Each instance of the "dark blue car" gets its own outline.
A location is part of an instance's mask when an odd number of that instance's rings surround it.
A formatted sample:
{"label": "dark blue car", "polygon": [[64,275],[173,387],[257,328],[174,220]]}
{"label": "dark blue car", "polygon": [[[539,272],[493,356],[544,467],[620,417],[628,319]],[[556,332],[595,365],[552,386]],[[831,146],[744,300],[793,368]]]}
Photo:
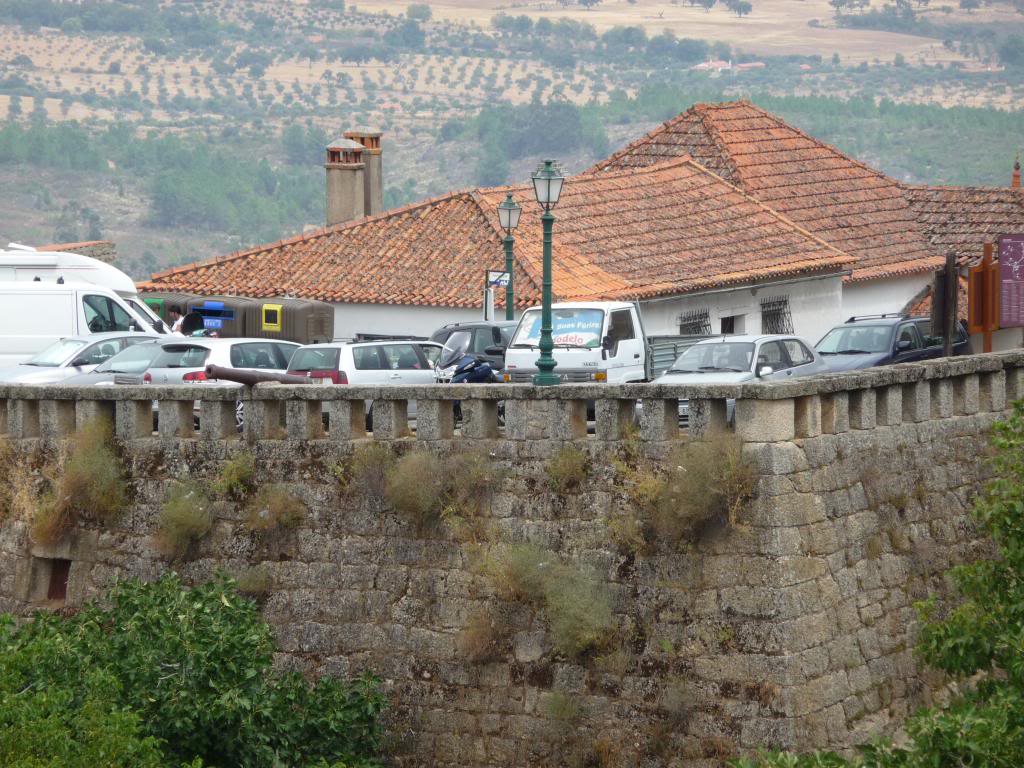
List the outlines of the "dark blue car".
{"label": "dark blue car", "polygon": [[[859,369],[935,358],[943,356],[943,338],[932,333],[930,319],[926,317],[910,317],[895,315],[876,315],[860,317],[852,317],[845,323],[830,330],[815,347],[831,371]],[[958,324],[953,346],[953,355],[969,354],[969,341],[965,330]]]}

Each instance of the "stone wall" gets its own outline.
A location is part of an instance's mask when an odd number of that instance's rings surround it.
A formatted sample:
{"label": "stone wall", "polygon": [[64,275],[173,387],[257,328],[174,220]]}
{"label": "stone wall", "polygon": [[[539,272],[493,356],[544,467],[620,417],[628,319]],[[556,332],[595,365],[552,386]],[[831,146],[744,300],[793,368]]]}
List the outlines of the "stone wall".
{"label": "stone wall", "polygon": [[[261,565],[273,584],[263,609],[282,646],[279,663],[317,674],[371,671],[380,676],[392,699],[388,748],[397,764],[411,766],[709,766],[761,746],[842,748],[892,730],[939,685],[914,665],[914,601],[944,589],[943,570],[984,551],[967,512],[983,478],[986,434],[1011,399],[1024,396],[1024,354],[964,358],[780,384],[729,388],[567,387],[543,390],[514,386],[363,390],[344,387],[259,387],[245,394],[246,433],[233,432],[234,393],[224,388],[0,389],[0,425],[18,454],[50,450],[77,425],[97,417],[114,421],[135,495],[130,511],[112,526],[84,523],[56,547],[32,543],[24,520],[0,521],[0,610],[24,613],[46,605],[46,583],[56,561],[70,560],[67,606],[100,595],[117,577],[154,576],[171,566],[154,548],[155,523],[168,486],[176,478],[213,478],[228,457],[250,450],[257,459],[260,482],[281,482],[306,502],[310,514],[296,530],[250,534],[238,504],[221,505],[213,530],[177,568],[191,581]],[[614,595],[616,651],[571,658],[556,652],[545,615],[517,602],[498,601],[480,565],[488,544],[459,543],[445,526],[418,526],[377,497],[342,487],[333,468],[371,441],[386,441],[395,453],[484,451],[505,476],[484,511],[492,542],[533,542],[596,574]],[[757,467],[757,498],[733,525],[678,546],[657,545],[636,553],[613,545],[608,516],[633,514],[621,467],[630,460],[653,466],[681,440],[700,440],[733,428]],[[500,604],[508,623],[494,658],[471,662],[460,649],[458,635],[483,609]],[[567,444],[588,456],[587,479],[577,492],[554,494],[546,483],[549,462]],[[675,415],[679,398],[688,398],[694,423],[680,435]],[[374,399],[374,435],[363,431],[363,399]],[[639,437],[629,431],[637,398],[644,400]],[[727,398],[736,398],[735,424],[725,423]],[[596,399],[596,424],[586,424],[587,399]],[[203,391],[198,430],[193,419],[193,397]],[[451,411],[459,396],[465,420],[457,428]],[[155,435],[150,401],[161,401]],[[415,425],[408,417],[410,400],[418,404]]]}

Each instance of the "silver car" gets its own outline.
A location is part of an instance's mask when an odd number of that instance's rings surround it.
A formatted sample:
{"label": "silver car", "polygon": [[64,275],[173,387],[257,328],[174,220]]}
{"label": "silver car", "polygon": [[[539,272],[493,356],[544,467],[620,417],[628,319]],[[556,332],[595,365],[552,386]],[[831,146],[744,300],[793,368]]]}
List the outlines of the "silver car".
{"label": "silver car", "polygon": [[205,369],[208,364],[229,368],[278,371],[286,371],[292,353],[301,346],[297,343],[255,338],[232,338],[176,337],[159,341],[160,350],[146,370],[140,374],[123,374],[115,377],[115,384],[145,384],[172,385],[191,382],[203,382],[207,380]]}
{"label": "silver car", "polygon": [[71,381],[81,375],[92,371],[98,366],[128,349],[143,342],[152,342],[161,336],[145,333],[129,333],[121,331],[90,334],[85,336],[73,336],[64,338],[49,346],[26,362],[0,370],[0,383],[17,384],[52,384]]}
{"label": "silver car", "polygon": [[[809,376],[827,372],[828,368],[819,354],[803,338],[787,335],[732,335],[698,342],[685,351],[666,372],[654,380],[656,384],[738,384],[756,381],[778,381],[798,377]],[[680,419],[683,424],[688,422],[689,410],[688,401],[680,400]],[[734,400],[729,400],[727,404],[728,419],[733,418]]]}

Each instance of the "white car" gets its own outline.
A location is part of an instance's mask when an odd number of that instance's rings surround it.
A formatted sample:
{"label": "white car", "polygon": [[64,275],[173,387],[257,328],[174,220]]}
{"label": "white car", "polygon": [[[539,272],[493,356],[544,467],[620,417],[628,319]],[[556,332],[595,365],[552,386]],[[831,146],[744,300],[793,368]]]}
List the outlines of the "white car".
{"label": "white car", "polygon": [[0,370],[0,383],[13,384],[56,384],[90,372],[119,353],[142,342],[151,342],[162,336],[138,333],[110,332],[63,338],[49,346],[26,362]]}

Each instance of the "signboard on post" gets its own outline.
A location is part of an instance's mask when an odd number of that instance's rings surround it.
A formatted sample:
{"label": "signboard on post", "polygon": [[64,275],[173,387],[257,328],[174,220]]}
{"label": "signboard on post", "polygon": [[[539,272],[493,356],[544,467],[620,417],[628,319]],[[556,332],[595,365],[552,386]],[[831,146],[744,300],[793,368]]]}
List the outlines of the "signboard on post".
{"label": "signboard on post", "polygon": [[1024,327],[1024,234],[1001,236],[998,242],[999,266],[999,326],[1004,328],[1011,327]]}
{"label": "signboard on post", "polygon": [[509,282],[509,273],[505,271],[488,270],[486,280],[488,287],[498,287],[503,288],[507,286]]}

